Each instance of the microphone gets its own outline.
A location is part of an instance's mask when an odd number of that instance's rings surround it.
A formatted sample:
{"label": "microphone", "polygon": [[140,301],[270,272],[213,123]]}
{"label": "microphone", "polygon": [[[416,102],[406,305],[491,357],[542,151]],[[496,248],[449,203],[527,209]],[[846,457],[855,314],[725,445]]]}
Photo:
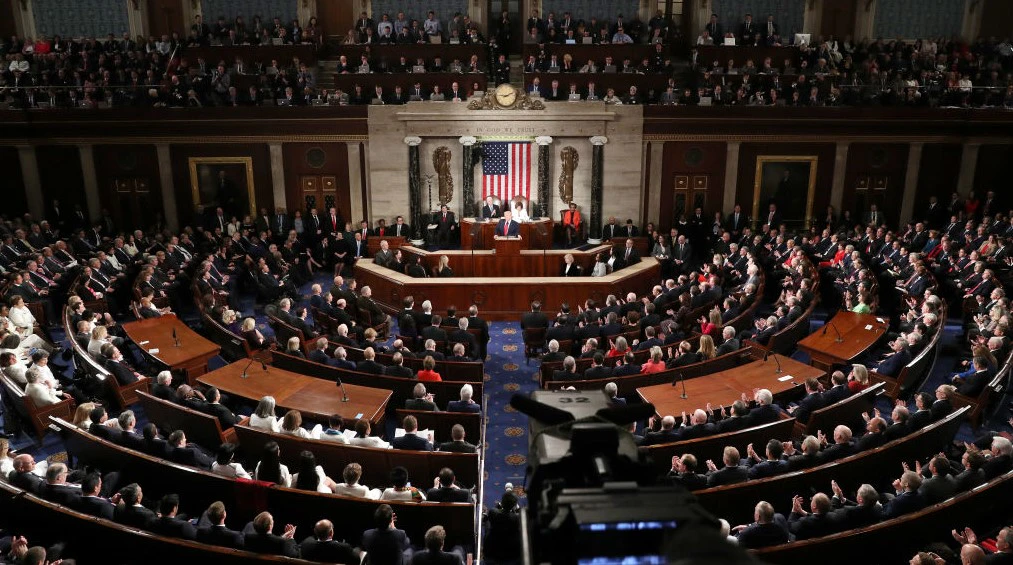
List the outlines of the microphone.
{"label": "microphone", "polygon": [[835,340],[836,343],[841,343],[844,341],[842,335],[839,330],[834,323],[829,319],[824,325],[822,335],[826,335],[828,326],[833,328],[837,334],[837,338]]}
{"label": "microphone", "polygon": [[548,426],[553,426],[573,421],[575,419],[573,415],[566,411],[540,402],[532,399],[526,395],[515,393],[510,400],[510,406],[522,413]]}
{"label": "microphone", "polygon": [[337,377],[337,383],[336,381],[337,386],[339,386],[342,392],[342,402],[347,402],[350,400],[349,399],[345,390],[343,386],[343,383],[340,377]]}
{"label": "microphone", "polygon": [[766,362],[768,358],[768,355],[773,357],[775,361],[777,367],[775,373],[780,374],[782,370],[776,353],[769,351],[765,351],[763,357],[763,361]]}
{"label": "microphone", "polygon": [[686,399],[688,398],[685,385],[685,381],[683,373],[679,372],[676,377],[671,384],[672,387],[675,387],[678,383],[682,382],[682,393],[679,398]]}
{"label": "microphone", "polygon": [[248,370],[251,365],[256,361],[260,361],[261,366],[263,371],[267,372],[267,365],[263,360],[259,358],[259,353],[253,355],[250,359],[249,363],[245,366],[241,375],[241,378],[245,379],[248,378]]}
{"label": "microphone", "polygon": [[180,347],[181,343],[177,336],[176,328],[174,326],[172,329],[172,337],[174,341],[174,346],[176,347]]}

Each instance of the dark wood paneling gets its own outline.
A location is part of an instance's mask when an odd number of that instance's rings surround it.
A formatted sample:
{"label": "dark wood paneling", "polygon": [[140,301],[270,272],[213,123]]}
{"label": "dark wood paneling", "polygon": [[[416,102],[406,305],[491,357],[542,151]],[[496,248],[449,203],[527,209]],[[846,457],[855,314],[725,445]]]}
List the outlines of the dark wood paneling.
{"label": "dark wood paneling", "polygon": [[823,0],[822,13],[821,34],[825,37],[833,36],[840,41],[846,37],[853,35],[856,17],[856,6],[859,0]]}
{"label": "dark wood paneling", "polygon": [[318,23],[323,29],[323,33],[326,35],[344,36],[348,30],[353,28],[355,19],[357,14],[352,0],[328,0],[323,2],[317,2],[317,11]]}
{"label": "dark wood paneling", "polygon": [[[103,208],[108,208],[119,230],[144,229],[153,224],[157,212],[163,210],[156,148],[152,145],[98,145],[93,148],[97,180]],[[118,180],[127,182],[132,185],[127,193],[118,191],[116,185]],[[142,182],[144,188],[138,189]]]}
{"label": "dark wood paneling", "polygon": [[149,34],[159,38],[162,34],[169,35],[175,31],[181,32],[185,29],[182,12],[182,3],[178,0],[147,0],[148,24]]}
{"label": "dark wood paneling", "polygon": [[[748,215],[752,216],[754,188],[757,156],[769,155],[802,156],[816,156],[818,160],[816,179],[812,209],[813,213],[824,210],[829,203],[833,179],[836,148],[834,143],[743,143],[740,147],[738,176],[736,184],[736,203],[739,203]],[[766,208],[761,204],[760,212],[765,212]]]}
{"label": "dark wood paneling", "polygon": [[974,185],[976,193],[983,196],[987,191],[992,190],[996,192],[996,196],[1002,207],[1013,205],[1013,200],[1008,193],[1010,173],[1010,165],[1013,161],[1013,145],[983,145],[979,149]]}
{"label": "dark wood paneling", "polygon": [[0,147],[0,170],[5,171],[0,184],[3,196],[3,215],[7,217],[13,217],[27,211],[27,201],[18,150],[12,147]]}
{"label": "dark wood paneling", "polygon": [[979,33],[979,37],[995,37],[1001,40],[1010,37],[1011,33],[1010,26],[1010,22],[1013,21],[1013,3],[1008,0],[985,0],[976,8],[982,10],[982,21]]}
{"label": "dark wood paneling", "polygon": [[915,201],[916,208],[924,207],[928,202],[930,196],[935,195],[943,203],[949,202],[951,193],[955,190],[959,174],[962,151],[961,144],[925,144],[923,148],[921,157]]}
{"label": "dark wood paneling", "polygon": [[[336,143],[287,143],[283,145],[283,156],[285,172],[286,194],[285,206],[290,214],[297,209],[302,210],[304,217],[307,212],[304,202],[300,178],[306,176],[322,177],[327,176],[335,178],[337,190],[336,195],[337,206],[347,218],[350,208],[350,193],[348,173],[348,150],[346,142]],[[315,149],[323,150],[324,158],[322,166],[314,167],[309,163],[308,152]]]}
{"label": "dark wood paneling", "polygon": [[703,215],[709,219],[716,211],[728,212],[722,209],[725,178],[725,165],[727,146],[725,142],[665,142],[662,159],[660,207],[658,218],[648,213],[646,221],[655,221],[661,230],[666,231],[674,224],[674,198],[675,176],[684,174],[691,175],[706,175],[708,179],[707,204]]}
{"label": "dark wood paneling", "polygon": [[[876,203],[879,210],[884,212],[891,225],[895,225],[899,217],[899,196],[903,194],[909,148],[907,144],[852,143],[849,147],[841,209],[836,211],[838,217],[843,210],[850,210],[853,218],[860,218],[868,210],[871,203]],[[875,190],[876,182],[879,178],[886,183],[886,190]],[[866,182],[870,183],[868,189],[857,189]],[[823,212],[825,206],[816,210]]]}
{"label": "dark wood paneling", "polygon": [[0,0],[0,35],[5,41],[13,35],[17,34],[15,19],[15,5],[19,0]]}
{"label": "dark wood paneling", "polygon": [[79,149],[75,146],[38,146],[36,150],[37,160],[43,195],[48,209],[53,199],[57,199],[71,211],[75,204],[79,204],[86,213],[88,212],[84,190],[84,184]]}
{"label": "dark wood paneling", "polygon": [[171,149],[172,171],[180,226],[192,223],[195,211],[191,189],[188,161],[190,157],[252,157],[256,206],[258,210],[263,207],[274,209],[273,194],[273,184],[270,165],[269,147],[265,144],[209,144],[207,145],[174,145]]}

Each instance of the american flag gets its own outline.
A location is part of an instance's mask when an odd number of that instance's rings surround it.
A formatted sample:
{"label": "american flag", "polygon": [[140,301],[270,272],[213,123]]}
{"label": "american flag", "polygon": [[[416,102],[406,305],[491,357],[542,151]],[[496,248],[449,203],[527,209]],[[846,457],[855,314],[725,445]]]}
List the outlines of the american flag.
{"label": "american flag", "polygon": [[505,202],[519,196],[528,199],[530,191],[531,142],[484,142],[483,147],[483,198],[492,195]]}

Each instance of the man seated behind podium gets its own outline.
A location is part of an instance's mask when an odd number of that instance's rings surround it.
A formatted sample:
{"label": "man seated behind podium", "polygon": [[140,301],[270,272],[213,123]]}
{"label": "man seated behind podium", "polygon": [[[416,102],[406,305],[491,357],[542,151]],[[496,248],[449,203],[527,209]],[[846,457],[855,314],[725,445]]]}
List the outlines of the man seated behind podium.
{"label": "man seated behind podium", "polygon": [[500,206],[494,203],[494,197],[490,195],[486,197],[485,202],[482,208],[482,219],[487,220],[496,218],[500,218],[502,214]]}
{"label": "man seated behind podium", "polygon": [[519,223],[512,219],[512,213],[509,209],[505,211],[504,210],[502,219],[498,222],[495,235],[500,236],[515,237],[519,237]]}

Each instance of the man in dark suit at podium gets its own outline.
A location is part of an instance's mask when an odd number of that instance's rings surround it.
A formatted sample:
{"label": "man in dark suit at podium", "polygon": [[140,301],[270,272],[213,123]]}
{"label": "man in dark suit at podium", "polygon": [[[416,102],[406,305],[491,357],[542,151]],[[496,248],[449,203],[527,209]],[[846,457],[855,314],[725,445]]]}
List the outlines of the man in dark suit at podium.
{"label": "man in dark suit at podium", "polygon": [[441,206],[440,212],[436,213],[433,221],[437,226],[436,230],[437,244],[440,247],[446,247],[449,243],[457,228],[454,213],[448,210],[445,204]]}
{"label": "man in dark suit at podium", "polygon": [[494,203],[493,196],[490,195],[485,198],[485,203],[482,208],[482,219],[487,220],[502,217],[500,206]]}
{"label": "man in dark suit at podium", "polygon": [[512,220],[512,213],[509,209],[503,213],[503,217],[499,221],[494,235],[500,236],[519,237],[519,223]]}

